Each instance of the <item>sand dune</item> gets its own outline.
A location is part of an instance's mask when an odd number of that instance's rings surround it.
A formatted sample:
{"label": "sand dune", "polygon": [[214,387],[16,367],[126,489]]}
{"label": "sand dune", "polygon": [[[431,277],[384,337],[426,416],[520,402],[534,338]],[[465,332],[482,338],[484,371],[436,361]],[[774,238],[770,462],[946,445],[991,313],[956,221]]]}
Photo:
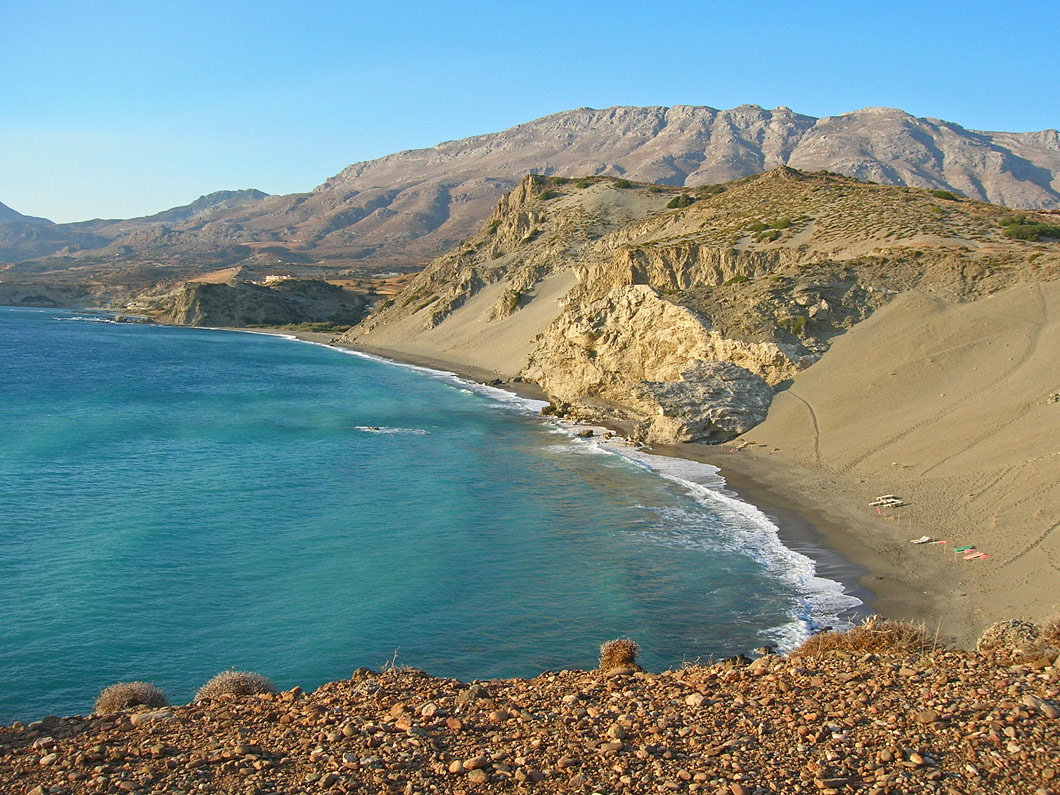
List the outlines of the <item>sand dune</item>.
{"label": "sand dune", "polygon": [[[782,492],[824,506],[847,531],[830,533],[829,540],[888,571],[898,586],[926,593],[933,604],[926,617],[943,625],[943,633],[967,642],[984,624],[1021,615],[1040,620],[1060,610],[1060,283],[1026,283],[974,303],[952,304],[924,294],[907,293],[834,342],[828,353],[775,399],[766,421],[746,435],[755,444],[719,463],[767,481]],[[899,494],[909,505],[881,516],[867,504],[874,496]],[[953,557],[952,548],[973,544],[991,557],[969,561]],[[926,534],[949,544],[914,546],[908,540]],[[900,602],[913,600],[895,595],[888,613],[903,612]],[[878,580],[866,585],[882,592],[886,608],[888,585]]]}

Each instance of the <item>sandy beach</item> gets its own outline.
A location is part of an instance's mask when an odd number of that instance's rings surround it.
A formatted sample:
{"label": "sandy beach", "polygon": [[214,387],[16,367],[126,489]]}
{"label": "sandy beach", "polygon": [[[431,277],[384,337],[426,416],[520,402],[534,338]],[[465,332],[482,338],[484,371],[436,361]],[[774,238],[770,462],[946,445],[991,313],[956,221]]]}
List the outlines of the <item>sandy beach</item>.
{"label": "sandy beach", "polygon": [[[653,451],[717,465],[733,490],[777,520],[786,543],[815,558],[824,575],[871,593],[867,607],[885,616],[920,621],[943,642],[969,647],[990,622],[1018,616],[1040,621],[1060,611],[1060,487],[1056,475],[1060,452],[1060,368],[1053,354],[1060,349],[1060,284],[1022,284],[975,303],[955,304],[925,293],[907,293],[837,340],[825,356],[777,394],[766,421],[731,444],[656,446]],[[495,348],[484,358],[467,345],[447,351],[405,341],[399,348],[357,346],[360,350],[401,361],[453,372],[483,383],[496,382],[526,397],[544,397],[534,384],[513,382],[522,359],[517,350],[504,368]],[[882,494],[898,494],[905,506],[879,510],[868,503]],[[954,550],[968,545],[988,556],[969,560]],[[328,335],[298,335],[302,339],[330,343]],[[915,545],[909,541],[927,535],[934,543]]]}

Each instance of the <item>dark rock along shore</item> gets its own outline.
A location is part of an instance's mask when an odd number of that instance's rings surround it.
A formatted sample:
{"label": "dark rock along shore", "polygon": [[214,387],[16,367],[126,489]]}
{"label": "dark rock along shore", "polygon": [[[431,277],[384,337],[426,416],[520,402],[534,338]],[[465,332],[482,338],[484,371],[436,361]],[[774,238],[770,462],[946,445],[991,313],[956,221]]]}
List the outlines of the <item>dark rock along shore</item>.
{"label": "dark rock along shore", "polygon": [[645,792],[766,793],[1052,793],[1060,770],[1060,664],[1046,660],[1013,666],[1001,657],[963,650],[899,657],[836,655],[814,659],[767,656],[746,667],[729,662],[652,674],[630,670],[546,673],[529,680],[494,680],[470,685],[400,668],[326,684],[313,693],[292,691],[105,716],[54,718],[0,729],[0,791],[7,793],[294,793]]}

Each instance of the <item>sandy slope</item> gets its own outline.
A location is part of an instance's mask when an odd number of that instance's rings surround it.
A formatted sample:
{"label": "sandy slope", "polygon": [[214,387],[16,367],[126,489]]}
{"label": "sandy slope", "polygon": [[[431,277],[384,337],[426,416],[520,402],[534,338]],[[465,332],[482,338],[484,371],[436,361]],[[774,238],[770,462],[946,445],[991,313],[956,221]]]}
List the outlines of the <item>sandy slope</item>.
{"label": "sandy slope", "polygon": [[[837,340],[825,356],[776,397],[766,421],[747,435],[756,445],[723,457],[719,464],[743,472],[790,497],[830,515],[832,528],[847,527],[827,535],[836,546],[931,601],[926,612],[879,581],[865,583],[882,592],[884,612],[917,615],[942,624],[942,634],[968,642],[983,626],[997,619],[1024,616],[1039,620],[1060,611],[1060,373],[1060,282],[1023,284],[975,303],[952,304],[921,294],[907,293]],[[867,504],[874,496],[890,493],[902,496],[909,507],[880,516]],[[972,543],[990,558],[963,562],[946,550]],[[912,546],[909,539],[926,534],[949,544]]]}
{"label": "sandy slope", "polygon": [[535,338],[561,311],[563,297],[577,281],[571,272],[561,272],[545,279],[537,285],[533,294],[519,311],[506,318],[490,321],[486,318],[491,307],[500,299],[507,284],[500,282],[481,289],[437,326],[428,330],[423,329],[423,318],[418,314],[403,318],[363,337],[352,347],[375,352],[401,360],[452,369],[487,381],[497,378],[506,380],[517,376],[525,366],[529,355],[537,343]]}

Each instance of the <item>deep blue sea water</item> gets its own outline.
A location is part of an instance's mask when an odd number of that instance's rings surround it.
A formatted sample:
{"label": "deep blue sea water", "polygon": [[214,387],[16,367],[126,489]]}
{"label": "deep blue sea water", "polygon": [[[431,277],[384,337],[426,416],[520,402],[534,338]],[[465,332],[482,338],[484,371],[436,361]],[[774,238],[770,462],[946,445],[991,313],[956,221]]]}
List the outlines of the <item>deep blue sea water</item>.
{"label": "deep blue sea water", "polygon": [[537,416],[537,405],[451,377],[273,336],[118,324],[55,310],[0,308],[0,723],[88,711],[102,686],[129,679],[153,680],[179,704],[215,673],[232,667],[262,672],[281,687],[317,685],[390,660],[462,679],[536,675],[543,670],[593,666],[600,642],[627,635],[640,642],[644,667],[657,670],[699,658],[727,656],[767,643],[791,643],[854,602],[837,584],[816,577],[811,561],[780,546],[775,529],[758,510],[731,497],[711,468],[642,454],[618,444],[575,438],[570,429]]}

